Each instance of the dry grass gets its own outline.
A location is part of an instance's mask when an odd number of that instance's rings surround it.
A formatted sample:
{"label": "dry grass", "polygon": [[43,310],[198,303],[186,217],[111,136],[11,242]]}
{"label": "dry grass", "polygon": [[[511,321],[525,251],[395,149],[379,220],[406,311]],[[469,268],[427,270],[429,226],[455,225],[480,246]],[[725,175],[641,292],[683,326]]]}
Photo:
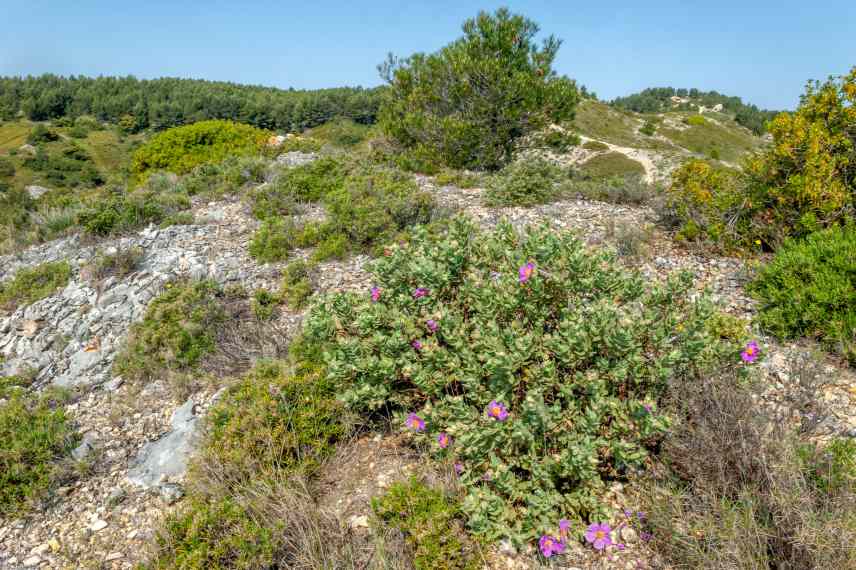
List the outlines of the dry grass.
{"label": "dry grass", "polygon": [[[672,404],[678,412],[679,422],[663,446],[663,467],[647,492],[649,519],[654,530],[652,545],[674,568],[711,569],[823,569],[856,567],[856,469],[832,453],[842,450],[853,455],[852,447],[815,445],[811,436],[817,424],[820,379],[815,368],[798,362],[792,371],[798,385],[795,398],[786,409],[759,404],[760,386],[726,371],[672,386]],[[811,420],[795,424],[789,420],[795,411]]]}

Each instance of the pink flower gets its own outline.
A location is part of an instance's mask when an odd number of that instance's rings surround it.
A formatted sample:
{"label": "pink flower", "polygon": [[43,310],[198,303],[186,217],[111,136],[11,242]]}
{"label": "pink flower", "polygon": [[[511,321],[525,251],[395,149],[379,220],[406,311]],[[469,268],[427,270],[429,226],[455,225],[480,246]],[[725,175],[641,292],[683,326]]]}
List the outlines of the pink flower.
{"label": "pink flower", "polygon": [[529,280],[534,272],[536,266],[530,262],[519,268],[519,282],[524,283]]}
{"label": "pink flower", "polygon": [[434,333],[438,330],[439,326],[437,322],[432,319],[430,319],[426,321],[426,325],[430,332]]}
{"label": "pink flower", "polygon": [[381,293],[381,289],[379,287],[375,286],[371,288],[371,298],[373,302],[377,302],[380,298]]}
{"label": "pink flower", "polygon": [[462,463],[457,462],[455,463],[454,464],[454,469],[457,475],[459,476],[463,473],[464,469],[464,467]]}
{"label": "pink flower", "polygon": [[741,353],[741,357],[744,362],[749,363],[753,363],[758,357],[760,353],[760,350],[756,341],[753,341],[748,342],[745,348]]}
{"label": "pink flower", "polygon": [[570,521],[566,519],[560,519],[559,523],[559,527],[560,535],[563,539],[566,538],[571,525]]}
{"label": "pink flower", "polygon": [[545,558],[549,558],[555,554],[560,554],[564,552],[565,546],[563,542],[551,535],[543,535],[539,540],[539,548],[542,554]]}
{"label": "pink flower", "polygon": [[451,443],[451,439],[449,435],[445,432],[441,432],[437,437],[438,446],[442,449],[446,449],[449,445]]}
{"label": "pink flower", "polygon": [[406,426],[418,432],[422,432],[425,428],[425,421],[412,411],[406,418]]}
{"label": "pink flower", "polygon": [[587,529],[585,536],[586,541],[593,545],[596,550],[603,550],[612,544],[612,540],[610,534],[612,530],[608,523],[592,523]]}
{"label": "pink flower", "polygon": [[494,400],[489,403],[487,410],[487,416],[492,418],[498,421],[504,421],[508,418],[508,413],[507,409],[503,403]]}
{"label": "pink flower", "polygon": [[428,295],[428,290],[420,287],[420,288],[415,289],[413,293],[413,297],[414,299],[418,299],[424,297]]}
{"label": "pink flower", "polygon": [[414,349],[418,351],[422,349],[422,343],[418,340],[413,340],[411,344]]}

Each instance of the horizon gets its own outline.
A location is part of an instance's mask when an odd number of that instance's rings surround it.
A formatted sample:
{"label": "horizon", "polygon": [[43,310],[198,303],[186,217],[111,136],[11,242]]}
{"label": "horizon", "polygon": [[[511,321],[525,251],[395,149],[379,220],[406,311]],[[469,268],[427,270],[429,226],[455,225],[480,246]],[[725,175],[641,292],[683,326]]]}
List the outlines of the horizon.
{"label": "horizon", "polygon": [[[747,7],[732,0],[706,5],[669,0],[652,9],[623,2],[610,6],[549,6],[549,2],[375,2],[368,6],[340,6],[330,2],[290,7],[259,0],[241,5],[219,1],[207,3],[201,13],[196,2],[170,3],[156,0],[143,6],[119,6],[99,0],[76,6],[47,2],[35,6],[11,4],[4,9],[18,25],[0,40],[0,76],[55,75],[198,79],[285,89],[307,90],[347,86],[375,87],[382,84],[375,67],[390,52],[403,57],[416,52],[433,52],[460,36],[462,22],[480,11],[505,6],[532,19],[541,27],[539,38],[552,34],[564,41],[554,64],[557,73],[571,77],[606,101],[651,87],[696,88],[738,97],[763,109],[784,110],[795,108],[807,81],[846,73],[855,62],[846,59],[856,53],[856,35],[847,32],[856,26],[856,5],[835,1],[835,20],[795,2],[759,2]],[[28,40],[47,29],[53,30],[34,45]],[[783,34],[795,37],[793,42],[772,41]]]}

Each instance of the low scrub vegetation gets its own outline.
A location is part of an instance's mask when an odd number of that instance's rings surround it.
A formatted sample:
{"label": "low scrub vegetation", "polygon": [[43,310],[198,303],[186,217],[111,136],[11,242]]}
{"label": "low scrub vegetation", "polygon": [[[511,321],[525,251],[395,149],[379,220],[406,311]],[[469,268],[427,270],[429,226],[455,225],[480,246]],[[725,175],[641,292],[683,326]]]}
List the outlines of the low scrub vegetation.
{"label": "low scrub vegetation", "polygon": [[835,227],[812,234],[803,240],[786,242],[769,264],[763,266],[749,288],[761,303],[758,319],[763,327],[781,338],[788,339],[804,337],[817,339],[831,349],[843,355],[856,366],[856,224],[851,223],[844,227]]}
{"label": "low scrub vegetation", "polygon": [[135,272],[146,255],[142,247],[135,246],[120,250],[110,254],[98,254],[81,272],[91,284],[97,284],[111,277],[121,280]]}
{"label": "low scrub vegetation", "polygon": [[404,148],[417,150],[436,162],[455,168],[498,169],[511,160],[516,140],[528,134],[538,132],[551,123],[571,119],[580,95],[573,81],[557,75],[551,67],[561,42],[550,35],[540,47],[533,41],[539,29],[535,23],[503,8],[492,14],[483,11],[463,24],[463,36],[432,55],[416,54],[401,61],[392,57],[381,67],[381,74],[390,86],[384,90],[379,119],[383,131]]}
{"label": "low scrub vegetation", "polygon": [[456,498],[447,496],[442,490],[432,488],[414,477],[408,482],[399,482],[394,484],[380,497],[373,499],[372,506],[374,513],[382,523],[398,530],[403,533],[412,552],[413,567],[419,570],[475,570],[482,568],[475,544],[470,540],[462,525],[460,509]]}
{"label": "low scrub vegetation", "polygon": [[647,202],[659,195],[656,187],[646,183],[641,175],[633,175],[602,177],[593,177],[579,173],[574,173],[570,178],[562,183],[561,193],[566,196],[580,196],[587,199],[619,204],[639,205]]}
{"label": "low scrub vegetation", "polygon": [[33,267],[27,267],[19,269],[11,280],[0,283],[0,311],[12,312],[19,306],[27,305],[48,297],[68,283],[71,273],[71,267],[66,261],[41,264]]}
{"label": "low scrub vegetation", "polygon": [[[285,172],[283,182],[254,195],[255,211],[264,220],[261,228],[254,234],[250,246],[250,253],[261,261],[285,260],[293,249],[317,246],[313,261],[342,257],[350,251],[367,251],[384,244],[410,225],[430,222],[434,209],[434,203],[430,195],[419,190],[412,176],[392,168],[374,165],[345,165],[331,158],[317,165],[311,164],[296,168],[297,173]],[[271,211],[295,213],[295,205],[309,201],[320,201],[327,213],[326,221],[302,223],[297,217],[270,215]]]}
{"label": "low scrub vegetation", "polygon": [[197,366],[203,357],[214,350],[218,325],[224,321],[225,313],[222,303],[222,292],[216,283],[209,281],[179,281],[166,284],[166,289],[150,303],[143,320],[132,326],[125,346],[114,362],[114,373],[130,380],[139,382],[165,378],[177,388],[185,384],[185,376]]}
{"label": "low scrub vegetation", "polygon": [[645,170],[641,163],[629,158],[621,152],[609,152],[597,155],[589,159],[580,166],[580,171],[585,174],[591,177],[606,177],[636,175],[645,175]]}
{"label": "low scrub vegetation", "polygon": [[190,172],[193,168],[203,163],[220,162],[231,156],[250,155],[260,153],[271,133],[251,126],[229,121],[210,120],[170,129],[153,137],[133,153],[132,172],[140,178],[153,171],[164,170],[178,174]]}
{"label": "low scrub vegetation", "polygon": [[63,465],[77,441],[76,433],[64,410],[66,394],[55,390],[49,390],[41,395],[36,395],[26,392],[24,388],[10,389],[20,383],[19,379],[0,378],[0,387],[6,385],[6,394],[0,394],[0,439],[4,444],[0,447],[0,516],[16,515],[43,497],[50,487],[69,474],[68,464]]}
{"label": "low scrub vegetation", "polygon": [[521,160],[508,165],[488,180],[486,196],[486,202],[492,206],[530,206],[550,202],[559,198],[559,184],[567,174],[559,167],[548,161],[537,158],[529,160]]}
{"label": "low scrub vegetation", "polygon": [[419,228],[408,246],[395,246],[374,265],[375,286],[368,292],[336,294],[317,303],[306,320],[305,334],[328,354],[327,377],[339,390],[339,396],[351,409],[367,415],[391,413],[438,458],[457,463],[465,495],[461,508],[472,531],[491,541],[507,537],[520,546],[552,531],[561,517],[575,522],[575,528],[601,519],[607,508],[600,497],[607,483],[643,465],[670,423],[658,404],[667,384],[726,354],[736,357],[736,349],[710,336],[707,325],[714,309],[705,299],[693,300],[688,276],[670,279],[666,285],[646,288],[640,276],[624,272],[609,253],[591,253],[572,237],[540,229],[520,234],[507,224],[486,235],[463,221],[454,221],[445,235],[432,237]]}
{"label": "low scrub vegetation", "polygon": [[312,504],[306,484],[337,443],[348,435],[350,427],[341,405],[334,397],[334,388],[317,366],[299,354],[289,362],[273,361],[261,363],[230,389],[207,415],[205,437],[198,457],[189,474],[190,497],[179,510],[170,515],[156,538],[156,549],[145,568],[180,569],[331,568],[348,568],[347,541],[337,521],[329,519]]}
{"label": "low scrub vegetation", "polygon": [[811,436],[824,417],[815,368],[797,363],[789,375],[800,384],[802,397],[793,404],[803,421],[792,428],[792,422],[768,409],[759,408],[761,387],[756,379],[747,379],[729,369],[670,386],[670,403],[676,422],[663,444],[661,460],[666,464],[644,495],[651,546],[673,567],[706,569],[737,568],[802,568],[814,570],[854,567],[856,552],[851,546],[856,538],[856,446],[851,440],[834,440],[818,445]]}

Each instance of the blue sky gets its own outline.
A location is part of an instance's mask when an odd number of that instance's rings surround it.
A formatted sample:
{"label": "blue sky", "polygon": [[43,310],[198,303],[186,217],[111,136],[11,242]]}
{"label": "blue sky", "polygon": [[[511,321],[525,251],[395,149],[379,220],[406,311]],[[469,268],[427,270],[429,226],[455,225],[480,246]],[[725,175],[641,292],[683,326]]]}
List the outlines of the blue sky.
{"label": "blue sky", "polygon": [[505,5],[539,22],[543,33],[552,33],[565,40],[556,63],[557,70],[582,82],[607,100],[651,86],[699,87],[736,95],[765,108],[794,108],[807,79],[843,74],[856,63],[856,0],[777,0],[642,1],[596,0],[473,2],[464,0],[400,1],[190,1],[0,0],[0,12],[4,20],[0,44],[0,75],[57,74],[164,76],[190,77],[299,88],[379,84],[375,67],[389,50],[401,56],[417,51],[432,51],[458,36],[461,22],[479,11]]}

